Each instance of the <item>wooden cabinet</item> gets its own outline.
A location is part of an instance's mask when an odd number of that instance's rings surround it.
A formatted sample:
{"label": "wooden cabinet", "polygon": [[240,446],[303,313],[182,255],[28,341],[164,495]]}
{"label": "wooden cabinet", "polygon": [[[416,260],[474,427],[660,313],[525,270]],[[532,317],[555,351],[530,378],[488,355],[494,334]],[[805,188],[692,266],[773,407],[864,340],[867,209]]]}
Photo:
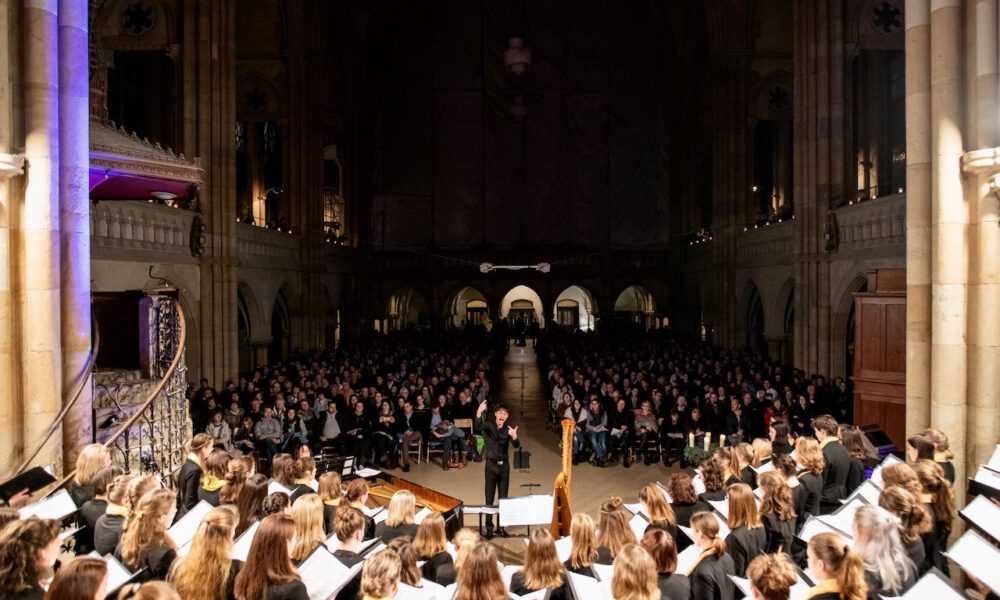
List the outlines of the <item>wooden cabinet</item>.
{"label": "wooden cabinet", "polygon": [[855,307],[854,400],[854,419],[857,426],[878,425],[899,448],[904,448],[905,441],[906,298],[904,292],[856,293]]}

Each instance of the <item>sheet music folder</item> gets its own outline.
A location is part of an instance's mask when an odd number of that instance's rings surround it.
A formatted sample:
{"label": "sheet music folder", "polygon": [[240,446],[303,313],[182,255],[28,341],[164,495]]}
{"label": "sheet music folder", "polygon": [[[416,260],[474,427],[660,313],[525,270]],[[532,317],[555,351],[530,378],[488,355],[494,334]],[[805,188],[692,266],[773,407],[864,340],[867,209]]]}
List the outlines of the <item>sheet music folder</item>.
{"label": "sheet music folder", "polygon": [[347,567],[331,553],[324,545],[320,545],[304,560],[298,569],[301,580],[307,588],[310,600],[328,600],[333,598],[360,573],[365,563],[360,562],[352,567]]}
{"label": "sheet music folder", "polygon": [[32,494],[42,489],[55,482],[56,478],[44,468],[40,466],[23,472],[11,479],[0,484],[0,498],[8,502],[10,498],[26,489]]}
{"label": "sheet music folder", "polygon": [[943,555],[954,562],[963,570],[974,576],[995,593],[1000,595],[1000,571],[996,568],[1000,561],[1000,550],[994,546],[983,536],[974,530],[967,530]]}

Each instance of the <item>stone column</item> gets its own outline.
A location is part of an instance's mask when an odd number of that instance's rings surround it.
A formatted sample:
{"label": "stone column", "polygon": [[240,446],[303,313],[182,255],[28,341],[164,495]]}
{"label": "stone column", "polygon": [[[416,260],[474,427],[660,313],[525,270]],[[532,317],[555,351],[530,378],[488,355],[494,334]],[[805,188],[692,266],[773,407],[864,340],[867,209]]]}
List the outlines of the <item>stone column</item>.
{"label": "stone column", "polygon": [[[19,352],[16,356],[21,366],[14,377],[20,379],[23,439],[10,440],[21,447],[37,443],[60,409],[62,401],[62,356],[60,344],[61,321],[59,235],[59,84],[57,0],[31,0],[25,2],[23,11],[24,109],[25,149],[27,182],[22,203],[12,209],[18,212],[17,240],[13,254],[21,259],[15,264],[17,296],[12,317],[19,325]],[[61,441],[58,435],[37,458],[38,464],[61,463]]]}
{"label": "stone column", "polygon": [[[966,343],[967,327],[969,255],[968,208],[963,195],[963,182],[960,163],[963,152],[963,87],[963,36],[961,0],[933,0],[930,15],[930,98],[932,175],[931,182],[931,312],[932,326],[931,349],[931,424],[948,433],[955,448],[961,449],[966,447],[967,348]],[[966,455],[961,451],[955,456],[956,481],[965,481]]]}
{"label": "stone column", "polygon": [[253,350],[253,365],[255,369],[259,365],[264,365],[268,364],[268,348],[273,338],[256,338],[249,341],[249,343]]}
{"label": "stone column", "polygon": [[923,430],[930,425],[931,365],[931,290],[931,206],[930,35],[930,0],[909,0],[905,10],[906,96],[907,175],[906,196],[907,241],[906,246],[907,312],[906,397],[906,433],[911,435]]}
{"label": "stone column", "polygon": [[[0,367],[5,373],[20,374],[19,361],[15,360],[15,341],[17,325],[14,319],[14,301],[11,262],[13,258],[11,242],[11,217],[10,212],[12,201],[21,196],[24,156],[7,154],[9,147],[8,140],[0,133],[0,168]],[[20,405],[18,399],[15,376],[0,377],[0,439],[9,441],[0,445],[0,474],[5,475],[16,466],[15,443],[19,438]],[[0,65],[5,64],[4,53],[0,51]],[[11,107],[0,105],[0,112]],[[0,11],[0,22],[4,15]]]}
{"label": "stone column", "polygon": [[63,438],[65,464],[74,465],[79,448],[92,441],[92,393],[89,382],[80,382],[90,355],[91,337],[89,182],[89,121],[88,2],[84,0],[59,0],[59,68],[60,212],[60,258],[62,269],[61,319],[62,377],[64,401],[68,401],[82,383],[82,391],[78,400],[64,421]]}

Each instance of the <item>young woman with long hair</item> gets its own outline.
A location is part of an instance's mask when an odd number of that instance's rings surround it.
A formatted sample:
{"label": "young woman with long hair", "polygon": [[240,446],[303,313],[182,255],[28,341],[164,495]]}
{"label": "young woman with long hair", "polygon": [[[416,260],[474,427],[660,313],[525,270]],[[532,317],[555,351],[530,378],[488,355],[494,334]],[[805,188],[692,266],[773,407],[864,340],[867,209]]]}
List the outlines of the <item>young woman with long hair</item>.
{"label": "young woman with long hair", "polygon": [[773,450],[771,441],[765,438],[754,438],[751,443],[751,447],[753,451],[753,457],[750,464],[753,468],[758,469],[770,462],[772,458]]}
{"label": "young woman with long hair", "polygon": [[613,564],[614,558],[624,545],[637,543],[636,537],[629,525],[623,509],[623,503],[621,497],[615,496],[605,501],[602,505],[599,519],[597,545],[598,557],[595,562],[599,564]]}
{"label": "young woman with long hair", "polygon": [[722,479],[725,487],[741,482],[741,466],[740,455],[738,451],[735,447],[720,447],[716,449],[712,459],[717,464],[723,469]]}
{"label": "young woman with long hair", "polygon": [[105,513],[98,518],[94,527],[94,548],[99,554],[104,555],[114,552],[120,541],[122,531],[130,511],[129,492],[135,480],[139,492],[144,493],[154,489],[159,485],[156,479],[151,476],[144,476],[136,477],[130,474],[123,474],[115,478],[108,490],[108,504],[105,509]]}
{"label": "young woman with long hair", "polygon": [[795,566],[785,554],[767,554],[755,558],[747,568],[747,577],[750,583],[753,600],[789,600],[791,587],[797,582],[798,576]]}
{"label": "young woman with long hair", "polygon": [[343,490],[341,489],[342,479],[340,473],[334,471],[330,471],[320,476],[318,483],[318,494],[323,502],[324,520],[324,528],[327,534],[332,533],[333,520],[338,506],[343,495]]}
{"label": "young woman with long hair", "polygon": [[413,587],[422,587],[422,574],[419,566],[417,565],[418,557],[412,546],[411,539],[405,536],[401,536],[393,539],[386,547],[395,553],[400,557],[401,565],[400,582]]}
{"label": "young woman with long hair", "polygon": [[850,495],[866,478],[867,469],[876,467],[879,462],[878,452],[861,429],[853,425],[841,425],[839,429],[839,436],[842,444],[850,456],[850,461],[845,485],[847,494]]}
{"label": "young woman with long hair", "polygon": [[772,472],[780,476],[791,491],[793,508],[796,515],[795,530],[798,531],[805,520],[809,491],[800,482],[798,478],[799,467],[789,454],[774,455],[772,462],[774,467]]}
{"label": "young woman with long hair", "polygon": [[235,596],[237,600],[308,600],[308,592],[292,563],[289,553],[289,547],[294,535],[295,525],[291,517],[283,514],[274,514],[263,519],[253,539],[245,565],[241,569],[235,580]]}
{"label": "young woman with long hair", "polygon": [[920,498],[907,489],[893,484],[883,489],[879,497],[879,506],[894,514],[900,521],[900,535],[907,557],[917,566],[918,576],[929,570],[930,566],[922,537],[932,532],[933,522],[931,515],[920,502]]}
{"label": "young woman with long hair", "polygon": [[782,476],[773,470],[760,475],[758,479],[759,487],[762,492],[762,498],[760,513],[766,536],[766,553],[782,552],[790,555],[796,529],[796,516],[794,508],[792,491]]}
{"label": "young woman with long hair", "polygon": [[422,567],[424,578],[437,582],[437,572],[442,566],[454,562],[447,550],[447,540],[444,519],[440,512],[434,511],[425,517],[419,526],[416,535],[413,540],[414,549],[420,559],[426,561]]}
{"label": "young woman with long hair", "polygon": [[923,487],[912,465],[900,462],[896,462],[882,468],[883,487],[895,486],[899,486],[907,489],[919,497],[923,494]]}
{"label": "young woman with long hair", "polygon": [[767,535],[760,518],[754,493],[748,485],[741,483],[729,487],[727,496],[728,500],[728,516],[727,523],[731,531],[725,540],[729,553],[733,560],[735,572],[738,576],[743,577],[750,560],[761,554],[765,553],[767,546]]}
{"label": "young woman with long hair", "polygon": [[590,566],[598,561],[599,554],[598,550],[596,529],[593,519],[586,513],[578,512],[573,514],[570,528],[572,544],[570,557],[564,562],[564,566],[571,572],[592,576],[593,572]]}
{"label": "young woman with long hair", "polygon": [[712,512],[699,512],[692,517],[691,526],[695,544],[702,552],[687,573],[690,582],[692,600],[729,600],[733,598],[735,586],[729,577],[735,574],[733,559],[727,552],[726,542],[719,535],[719,522]]}
{"label": "young woman with long hair", "polygon": [[[676,523],[680,526],[689,527],[691,518],[695,513],[704,510],[709,510],[708,506],[700,503],[689,474],[685,473],[674,473],[666,483],[666,488],[672,500],[671,507],[676,519]],[[683,550],[691,544],[686,535],[677,537],[679,552]]]}
{"label": "young woman with long hair", "polygon": [[213,506],[218,506],[221,501],[220,496],[222,488],[228,485],[228,481],[225,479],[231,459],[230,455],[222,450],[213,450],[204,463],[204,469],[197,494],[199,501],[204,501]]}
{"label": "young woman with long hair", "polygon": [[402,564],[399,555],[391,550],[386,549],[379,552],[366,562],[361,575],[360,591],[362,600],[389,600],[396,595],[401,577]]}
{"label": "young woman with long hair", "polygon": [[77,458],[73,482],[69,490],[70,495],[77,506],[81,506],[94,497],[93,478],[100,469],[111,466],[112,462],[109,450],[102,444],[95,443],[84,446]]}
{"label": "young woman with long hair", "polygon": [[271,479],[276,482],[289,489],[294,488],[294,475],[290,470],[290,466],[294,461],[293,457],[287,453],[279,453],[274,456],[271,462]]}
{"label": "young woman with long hair", "polygon": [[203,466],[206,460],[213,450],[213,438],[206,433],[200,433],[193,436],[187,447],[187,456],[177,475],[178,512],[182,515],[195,506],[198,502],[198,490],[203,473]]}
{"label": "young woman with long hair", "polygon": [[107,564],[103,559],[89,556],[78,556],[60,568],[53,579],[43,600],[104,600],[107,594],[108,569]]}
{"label": "young woman with long hair", "polygon": [[649,527],[661,528],[675,538],[679,535],[675,516],[671,506],[661,488],[656,483],[649,483],[640,490],[638,497],[645,511],[650,523]]}
{"label": "young woman with long hair", "polygon": [[941,554],[947,547],[953,521],[956,516],[955,494],[940,465],[932,460],[922,459],[913,464],[913,469],[922,488],[921,502],[928,508],[933,520],[932,532],[929,537],[925,537],[925,551],[931,564],[947,574],[949,569],[948,560]]}
{"label": "young woman with long hair", "polygon": [[648,528],[640,543],[653,560],[657,576],[657,586],[660,591],[662,598],[677,598],[686,599],[690,598],[690,582],[686,576],[675,572],[677,565],[677,548],[674,538],[668,533],[662,529]]}
{"label": "young woman with long hair", "polygon": [[116,554],[125,566],[134,572],[143,569],[138,578],[144,580],[165,579],[173,562],[177,557],[177,546],[167,533],[167,529],[172,523],[177,510],[174,493],[164,489],[156,489],[144,495],[129,518],[123,531],[120,544]]}
{"label": "young woman with long hair", "polygon": [[614,571],[611,587],[613,597],[617,600],[660,600],[661,593],[657,585],[657,576],[654,562],[647,552],[637,544],[628,544],[619,552],[614,561]]}
{"label": "young woman with long hair", "polygon": [[60,525],[58,521],[31,518],[10,523],[0,532],[0,597],[15,600],[42,600],[44,593],[41,583],[53,576],[53,570],[61,545],[59,538]]}
{"label": "young woman with long hair", "polygon": [[921,434],[933,441],[935,449],[933,460],[941,466],[949,482],[954,486],[955,478],[955,468],[952,462],[954,455],[950,448],[950,444],[948,436],[942,431],[935,429],[927,429]]}
{"label": "young woman with long hair", "polygon": [[444,586],[452,585],[457,579],[457,574],[472,548],[482,540],[476,531],[469,528],[462,528],[457,531],[452,541],[455,551],[454,563],[449,565],[447,564],[439,568],[436,575],[437,583]]}
{"label": "young woman with long hair", "polygon": [[136,583],[125,585],[119,592],[117,600],[183,600],[169,583],[159,581],[153,581],[140,584]]}
{"label": "young woman with long hair", "polygon": [[865,581],[865,571],[862,558],[836,533],[822,533],[813,537],[809,542],[807,547],[808,567],[812,577],[816,584],[809,593],[810,600],[867,600],[868,587]]}
{"label": "young woman with long hair", "polygon": [[318,495],[314,493],[310,493],[301,497],[293,503],[290,514],[295,524],[295,541],[290,553],[293,562],[298,565],[317,547],[325,542],[326,536],[323,526],[323,518],[322,503]]}
{"label": "young woman with long hair", "polygon": [[728,471],[728,466],[713,457],[701,463],[700,474],[706,490],[697,497],[707,508],[709,501],[722,501],[726,499],[726,489],[731,481],[733,483],[739,483],[738,478]]}
{"label": "young woman with long hair", "polygon": [[243,562],[230,558],[233,542],[234,531],[239,519],[238,513],[232,506],[224,505],[213,509],[206,514],[199,525],[191,544],[190,552],[176,561],[171,570],[169,580],[185,600],[235,600],[234,588],[235,581]]}
{"label": "young woman with long hair", "polygon": [[743,442],[734,447],[738,468],[736,472],[742,483],[749,485],[752,488],[756,487],[756,471],[751,466],[754,456],[754,450],[752,444]]}
{"label": "young woman with long hair", "polygon": [[264,500],[267,496],[268,484],[268,479],[264,474],[256,473],[247,479],[241,488],[235,503],[239,516],[239,520],[234,533],[234,537],[239,537],[255,522],[264,518],[263,505]]}
{"label": "young woman with long hair", "polygon": [[934,442],[931,438],[921,435],[915,435],[908,438],[906,442],[906,456],[910,463],[915,463],[920,460],[934,460],[935,446]]}
{"label": "young woman with long hair", "polygon": [[231,459],[228,464],[226,473],[224,478],[228,483],[220,489],[219,498],[221,504],[237,504],[241,492],[247,481],[255,472],[255,466],[254,459],[249,456],[240,456]]}
{"label": "young woman with long hair", "polygon": [[290,500],[288,494],[281,492],[273,492],[266,496],[262,504],[262,513],[264,517],[274,514],[288,514],[290,507]]}
{"label": "young woman with long hair", "polygon": [[453,600],[501,600],[509,598],[509,594],[500,572],[496,555],[491,544],[480,542],[471,548],[458,572],[457,587]]}
{"label": "young woman with long hair", "polygon": [[898,518],[884,509],[876,506],[866,505],[859,508],[855,514],[853,524],[854,550],[861,556],[865,570],[865,579],[870,591],[882,596],[899,597],[916,582],[917,568],[906,555],[900,536],[900,523]]}
{"label": "young woman with long hair", "polygon": [[92,479],[92,485],[94,492],[94,497],[79,507],[79,514],[85,526],[75,535],[76,541],[75,550],[77,554],[87,554],[94,549],[93,539],[97,520],[106,512],[108,505],[108,491],[118,476],[123,473],[116,465],[99,469]]}
{"label": "young woman with long hair", "polygon": [[818,441],[810,437],[799,437],[795,444],[796,459],[801,468],[797,476],[800,485],[805,489],[805,508],[799,515],[799,519],[803,521],[810,516],[819,515],[823,486],[823,473],[825,466],[825,461]]}
{"label": "young woman with long hair", "polygon": [[790,455],[794,450],[793,442],[791,432],[787,422],[780,420],[773,420],[768,428],[768,436],[771,442],[773,455]]}
{"label": "young woman with long hair", "polygon": [[380,538],[385,544],[398,537],[407,536],[414,540],[419,529],[415,523],[415,497],[411,491],[402,489],[395,492],[390,500],[387,517],[384,522],[377,524],[375,531],[375,536]]}
{"label": "young woman with long hair", "polygon": [[369,490],[369,484],[362,478],[358,478],[353,480],[348,484],[343,498],[340,505],[347,505],[357,509],[361,512],[365,520],[364,535],[364,539],[367,540],[374,538],[375,532],[375,524],[373,518],[369,517],[365,514],[363,509],[368,498]]}
{"label": "young woman with long hair", "polygon": [[549,600],[565,600],[569,598],[568,585],[563,566],[559,560],[554,541],[549,531],[545,528],[537,528],[531,534],[525,558],[524,568],[513,574],[510,585],[510,592],[514,594],[523,595],[543,589],[550,590]]}

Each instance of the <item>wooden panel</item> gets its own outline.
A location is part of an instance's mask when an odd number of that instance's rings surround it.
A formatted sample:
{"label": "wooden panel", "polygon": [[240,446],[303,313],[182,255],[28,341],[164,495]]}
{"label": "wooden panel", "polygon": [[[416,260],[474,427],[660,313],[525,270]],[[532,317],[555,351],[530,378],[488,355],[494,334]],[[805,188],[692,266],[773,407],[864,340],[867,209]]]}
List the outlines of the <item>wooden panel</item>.
{"label": "wooden panel", "polygon": [[905,294],[895,293],[865,293],[855,295],[855,335],[856,345],[854,371],[854,393],[855,425],[878,425],[900,449],[905,442]]}

